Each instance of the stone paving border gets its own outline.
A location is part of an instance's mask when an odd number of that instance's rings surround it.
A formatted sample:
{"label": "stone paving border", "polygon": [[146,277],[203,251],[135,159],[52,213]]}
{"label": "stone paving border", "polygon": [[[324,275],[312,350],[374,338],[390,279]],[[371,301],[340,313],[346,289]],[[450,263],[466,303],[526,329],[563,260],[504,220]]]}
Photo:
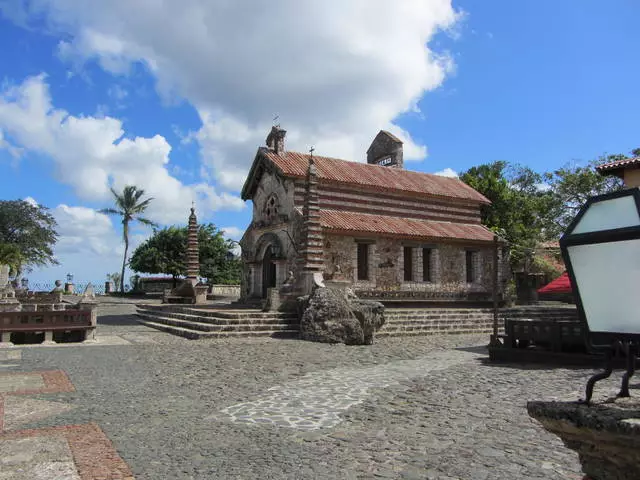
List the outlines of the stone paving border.
{"label": "stone paving border", "polygon": [[0,434],[3,432],[4,428],[4,396],[0,395]]}
{"label": "stone paving border", "polygon": [[134,476],[128,466],[117,453],[111,442],[96,423],[55,427],[40,429],[32,429],[0,434],[0,445],[3,440],[10,440],[47,435],[55,435],[62,436],[69,444],[78,473],[82,480],[134,480]]}
{"label": "stone paving border", "polygon": [[72,392],[76,390],[65,372],[61,370],[50,370],[48,371],[22,372],[14,372],[0,373],[0,378],[4,378],[14,376],[25,376],[36,375],[41,376],[45,385],[43,388],[33,389],[17,390],[8,392],[4,392],[4,395],[26,395],[52,393]]}

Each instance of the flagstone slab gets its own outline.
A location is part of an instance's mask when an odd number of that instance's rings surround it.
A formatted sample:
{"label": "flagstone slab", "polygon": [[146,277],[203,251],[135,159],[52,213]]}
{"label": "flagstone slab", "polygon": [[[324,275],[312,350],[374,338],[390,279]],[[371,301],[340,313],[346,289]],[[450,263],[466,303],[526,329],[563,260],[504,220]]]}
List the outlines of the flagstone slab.
{"label": "flagstone slab", "polygon": [[65,412],[74,408],[73,405],[57,402],[42,400],[38,400],[23,396],[6,396],[4,399],[4,425],[0,428],[6,431],[15,429],[26,424],[36,422]]}
{"label": "flagstone slab", "polygon": [[11,395],[25,395],[47,393],[72,392],[74,388],[66,373],[60,370],[53,370],[49,371],[27,372],[14,372],[0,373],[0,394]]}
{"label": "flagstone slab", "polygon": [[4,454],[0,455],[0,480],[96,480],[101,479],[134,480],[133,474],[126,463],[122,460],[107,437],[95,423],[28,430],[0,434],[0,451]]}

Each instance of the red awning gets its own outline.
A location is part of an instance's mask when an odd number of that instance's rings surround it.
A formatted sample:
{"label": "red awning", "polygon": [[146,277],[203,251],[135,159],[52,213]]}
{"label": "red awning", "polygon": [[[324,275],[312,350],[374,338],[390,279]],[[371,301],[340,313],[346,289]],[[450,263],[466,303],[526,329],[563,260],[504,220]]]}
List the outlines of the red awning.
{"label": "red awning", "polygon": [[536,291],[540,294],[549,293],[556,293],[560,294],[565,293],[572,293],[572,286],[567,272],[564,272],[561,276],[551,282],[543,287],[542,287]]}

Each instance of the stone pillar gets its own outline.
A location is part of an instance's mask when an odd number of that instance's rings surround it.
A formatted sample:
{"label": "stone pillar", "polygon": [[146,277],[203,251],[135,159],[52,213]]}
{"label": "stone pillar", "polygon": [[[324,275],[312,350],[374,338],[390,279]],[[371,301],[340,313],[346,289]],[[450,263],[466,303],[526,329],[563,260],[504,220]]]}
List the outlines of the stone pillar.
{"label": "stone pillar", "polygon": [[302,295],[310,294],[322,273],[323,267],[323,252],[322,231],[320,219],[320,208],[319,203],[317,169],[314,162],[313,155],[311,155],[306,179],[304,204],[303,207],[303,224],[301,234],[301,246],[298,259],[300,275],[298,281],[299,290]]}
{"label": "stone pillar", "polygon": [[9,278],[10,268],[8,265],[4,265],[0,264],[0,288],[2,288],[8,285],[9,283]]}
{"label": "stone pillar", "polygon": [[187,281],[191,282],[191,284],[195,286],[198,282],[199,270],[199,257],[198,234],[198,225],[195,210],[192,206],[188,224],[187,249],[186,255],[187,265]]}
{"label": "stone pillar", "polygon": [[53,331],[46,331],[44,332],[45,338],[43,344],[50,344],[48,345],[55,344],[55,343],[53,339]]}

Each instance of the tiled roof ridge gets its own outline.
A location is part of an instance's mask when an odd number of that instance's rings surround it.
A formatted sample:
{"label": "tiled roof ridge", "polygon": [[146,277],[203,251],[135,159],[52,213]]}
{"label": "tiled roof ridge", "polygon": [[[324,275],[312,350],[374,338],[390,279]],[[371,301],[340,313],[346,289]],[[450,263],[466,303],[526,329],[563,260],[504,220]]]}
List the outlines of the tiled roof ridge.
{"label": "tiled roof ridge", "polygon": [[598,172],[603,172],[629,166],[638,166],[640,169],[640,157],[632,157],[624,159],[615,161],[602,164],[595,167]]}
{"label": "tiled roof ridge", "polygon": [[345,209],[345,210],[322,208],[321,212],[341,214],[351,214],[360,216],[379,217],[388,217],[394,219],[442,224],[446,223],[456,225],[462,225],[481,226],[487,228],[484,224],[477,222],[466,222],[444,219],[430,219],[407,216],[406,214],[399,215],[398,214],[378,212],[374,213],[356,211]]}
{"label": "tiled roof ridge", "polygon": [[456,240],[472,240],[488,242],[493,240],[494,234],[484,225],[477,223],[454,222],[445,220],[432,220],[418,219],[387,215],[335,210],[321,209],[321,224],[323,228],[336,231],[383,234],[394,236],[421,238],[436,238]]}
{"label": "tiled roof ridge", "polygon": [[[317,165],[323,162],[339,162],[349,165],[356,165],[360,168],[366,168],[378,175],[385,175],[391,178],[399,178],[414,186],[418,179],[427,179],[440,187],[440,191],[435,192],[423,191],[409,186],[397,187],[383,182],[377,183],[367,183],[363,180],[362,182],[346,179],[332,178],[319,172],[318,177],[323,180],[349,184],[356,184],[363,187],[373,187],[382,188],[386,190],[426,194],[431,196],[461,200],[479,203],[491,203],[488,199],[458,178],[446,177],[430,173],[401,169],[393,169],[388,167],[347,160],[333,157],[322,156],[314,154],[313,157]],[[296,162],[309,161],[310,155],[302,152],[288,151],[278,154],[268,149],[260,149],[260,153],[279,168],[287,177],[304,178],[307,169],[300,165],[292,165]],[[462,191],[454,193],[450,191],[454,187],[460,186]]]}

